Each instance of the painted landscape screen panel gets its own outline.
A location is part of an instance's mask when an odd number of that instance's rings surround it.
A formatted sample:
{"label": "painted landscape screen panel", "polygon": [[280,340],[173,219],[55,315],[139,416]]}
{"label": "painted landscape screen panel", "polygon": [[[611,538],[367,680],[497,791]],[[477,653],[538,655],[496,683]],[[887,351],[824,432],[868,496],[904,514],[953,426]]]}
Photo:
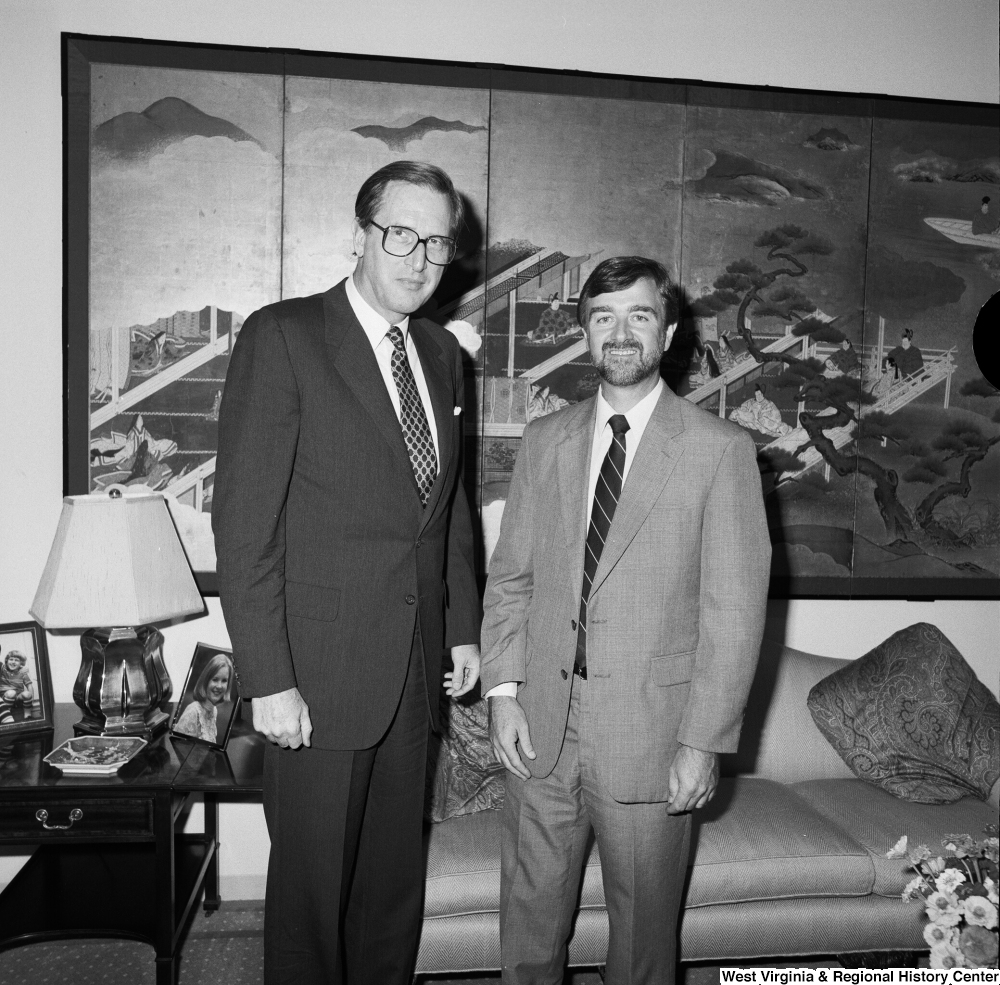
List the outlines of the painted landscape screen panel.
{"label": "painted landscape screen panel", "polygon": [[350,274],[354,194],[368,175],[393,159],[427,160],[448,170],[467,203],[462,249],[425,313],[456,334],[467,356],[466,480],[481,523],[483,571],[496,538],[523,429],[530,420],[592,396],[599,384],[575,310],[579,291],[594,266],[607,257],[632,253],[658,258],[680,285],[681,321],[660,372],[677,394],[744,427],[755,441],[773,546],[772,596],[973,597],[1000,596],[1000,395],[978,368],[971,342],[977,314],[1000,282],[1000,141],[997,107],[932,104],[385,60],[254,52],[67,37],[67,488],[77,493],[119,483],[163,490],[202,586],[211,591],[215,564],[211,519],[218,410],[231,348],[247,315],[265,303],[324,291]]}

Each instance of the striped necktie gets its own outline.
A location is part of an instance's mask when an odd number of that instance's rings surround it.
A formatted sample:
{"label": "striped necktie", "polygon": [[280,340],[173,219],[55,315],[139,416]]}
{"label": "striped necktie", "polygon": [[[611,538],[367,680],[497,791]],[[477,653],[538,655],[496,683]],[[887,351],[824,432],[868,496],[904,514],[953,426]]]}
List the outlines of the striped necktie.
{"label": "striped necktie", "polygon": [[399,397],[401,428],[422,505],[426,507],[437,475],[437,458],[426,415],[408,359],[401,329],[392,325],[387,334],[394,348],[391,358],[391,369]]}
{"label": "striped necktie", "polygon": [[625,415],[617,414],[608,419],[614,435],[612,442],[602,464],[595,491],[586,545],[584,572],[578,628],[576,664],[584,678],[586,669],[587,621],[587,608],[590,591],[621,493],[626,461],[626,433],[630,427]]}

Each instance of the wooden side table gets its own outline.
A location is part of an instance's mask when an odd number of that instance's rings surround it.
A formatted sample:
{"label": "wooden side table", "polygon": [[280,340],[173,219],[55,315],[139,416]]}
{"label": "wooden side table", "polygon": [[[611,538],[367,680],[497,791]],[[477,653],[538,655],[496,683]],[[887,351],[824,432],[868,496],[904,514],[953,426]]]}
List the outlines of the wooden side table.
{"label": "wooden side table", "polygon": [[[237,722],[226,754],[171,735],[160,737],[114,775],[96,777],[64,775],[41,759],[72,733],[72,725],[81,715],[75,704],[56,705],[55,732],[15,738],[0,744],[0,843],[38,849],[0,896],[0,949],[45,940],[80,937],[125,937],[147,942],[156,949],[157,985],[175,985],[178,940],[203,887],[206,909],[218,909],[218,802],[221,797],[259,795],[264,742],[246,725]],[[183,834],[176,829],[190,802],[199,792],[205,796],[204,834]]]}

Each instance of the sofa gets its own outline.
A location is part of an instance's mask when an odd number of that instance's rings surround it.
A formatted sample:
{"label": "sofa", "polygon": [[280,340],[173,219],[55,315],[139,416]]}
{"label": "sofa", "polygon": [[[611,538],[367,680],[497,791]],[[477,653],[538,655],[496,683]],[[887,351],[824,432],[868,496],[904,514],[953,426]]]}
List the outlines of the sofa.
{"label": "sofa", "polygon": [[[981,837],[985,825],[996,822],[1000,781],[994,782],[987,801],[971,795],[944,805],[903,800],[854,775],[815,724],[806,701],[812,687],[849,661],[814,655],[765,640],[737,754],[723,756],[722,777],[714,801],[694,815],[693,850],[680,933],[681,961],[720,963],[856,954],[863,964],[865,952],[925,951],[923,907],[900,898],[912,875],[905,860],[888,860],[886,854],[904,833],[912,845],[938,846],[945,834],[966,833]],[[417,975],[493,971],[500,967],[498,904],[500,859],[500,811],[488,808],[428,825],[426,894]],[[600,966],[607,951],[608,927],[597,847],[591,846],[568,956],[570,966]],[[991,729],[989,743],[996,745],[996,729]]]}

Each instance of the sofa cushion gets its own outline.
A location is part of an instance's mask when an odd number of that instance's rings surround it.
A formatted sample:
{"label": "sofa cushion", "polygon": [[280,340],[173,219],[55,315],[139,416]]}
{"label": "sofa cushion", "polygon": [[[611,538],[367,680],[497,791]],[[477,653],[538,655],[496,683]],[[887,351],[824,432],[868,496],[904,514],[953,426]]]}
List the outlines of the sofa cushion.
{"label": "sofa cushion", "polygon": [[948,834],[967,833],[981,838],[984,826],[997,821],[993,808],[971,796],[947,805],[920,804],[901,800],[867,783],[857,779],[807,781],[795,784],[791,788],[820,815],[843,831],[870,853],[874,871],[873,892],[886,897],[899,897],[904,887],[916,874],[909,870],[907,859],[888,859],[884,856],[904,834],[911,848],[924,844],[933,850],[940,848],[942,839]]}
{"label": "sofa cushion", "polygon": [[[424,907],[425,918],[468,913],[497,912],[499,905],[500,856],[500,831],[501,811],[485,810],[477,813],[455,817],[429,826],[427,830],[427,872]],[[605,907],[597,848],[592,843],[585,869],[581,899],[581,907]]]}
{"label": "sofa cushion", "polygon": [[920,622],[898,632],[859,659],[826,677],[809,691],[808,705],[817,726],[856,775],[904,799],[927,803],[950,803],[972,794],[986,801],[1000,774],[1000,703],[977,678],[956,648],[935,625]]}
{"label": "sofa cushion", "polygon": [[[870,894],[873,880],[872,863],[867,851],[836,825],[825,818],[791,788],[765,779],[722,779],[716,798],[704,811],[696,812],[695,851],[686,906],[701,907],[745,901],[806,897],[827,898]],[[500,811],[485,811],[429,826],[425,917],[497,911],[498,907],[500,864]],[[580,904],[582,910],[606,906],[596,846],[592,847],[585,867]]]}
{"label": "sofa cushion", "polygon": [[[795,960],[792,967],[814,967],[818,956],[848,952],[927,950],[922,932],[927,922],[922,906],[901,904],[900,900],[868,895],[860,897],[772,900],[687,909],[681,916],[681,960],[685,962],[714,962],[744,959],[757,964],[766,956]],[[429,917],[423,921],[416,974],[434,976],[474,972],[500,972],[499,916],[495,912]],[[605,963],[608,947],[608,922],[606,912],[592,908],[578,913],[568,950],[569,966],[593,966]],[[708,981],[708,975],[694,975],[694,981]],[[765,963],[782,966],[782,959]],[[692,981],[692,969],[688,969],[687,981]]]}
{"label": "sofa cushion", "polygon": [[[747,959],[752,964],[783,965],[773,956],[808,956],[812,959],[795,961],[790,967],[809,967],[818,956],[854,952],[927,950],[922,933],[926,920],[922,907],[903,904],[901,900],[867,895],[859,897],[772,900],[684,910],[681,921],[681,960],[702,962]],[[839,981],[850,982],[849,972],[843,972]],[[716,970],[714,981],[720,980]],[[760,961],[767,956],[773,960]]]}
{"label": "sofa cushion", "polygon": [[715,798],[703,811],[694,813],[696,851],[686,903],[687,908],[748,901],[808,897],[822,898],[867,895],[872,889],[872,866],[867,852],[846,833],[819,814],[789,786],[763,779],[739,778],[722,780]]}
{"label": "sofa cushion", "polygon": [[500,811],[488,810],[468,815],[454,817],[427,827],[427,870],[424,907],[425,918],[449,914],[478,913],[498,910],[500,855]]}

